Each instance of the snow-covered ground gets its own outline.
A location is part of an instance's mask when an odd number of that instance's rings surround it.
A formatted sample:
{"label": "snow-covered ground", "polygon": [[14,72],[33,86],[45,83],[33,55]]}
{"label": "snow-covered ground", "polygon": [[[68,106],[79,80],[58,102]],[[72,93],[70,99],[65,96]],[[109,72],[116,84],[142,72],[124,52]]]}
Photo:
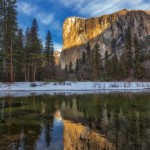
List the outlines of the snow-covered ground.
{"label": "snow-covered ground", "polygon": [[150,90],[146,89],[141,89],[143,90],[98,90],[82,91],[0,91],[0,97],[10,97],[8,96],[17,97],[24,97],[31,96],[46,95],[63,95],[67,96],[74,95],[78,95],[93,94],[97,94],[104,93],[102,94],[106,93],[105,94],[120,92],[121,93],[145,93],[150,92]]}
{"label": "snow-covered ground", "polygon": [[119,90],[124,89],[122,90],[126,89],[128,90],[150,89],[150,82],[73,82],[68,81],[64,82],[33,82],[37,85],[34,87],[31,86],[32,83],[30,82],[17,82],[10,84],[0,83],[0,91],[81,91],[98,90],[112,90],[117,89]]}
{"label": "snow-covered ground", "polygon": [[0,97],[7,96],[25,96],[36,95],[47,94],[51,95],[60,94],[66,95],[77,94],[84,94],[103,93],[108,93],[116,91],[123,92],[142,92],[146,91],[150,92],[150,82],[73,82],[68,81],[64,82],[33,82],[37,85],[34,87],[33,87],[30,85],[34,83],[28,82],[17,82],[10,84],[0,83]]}

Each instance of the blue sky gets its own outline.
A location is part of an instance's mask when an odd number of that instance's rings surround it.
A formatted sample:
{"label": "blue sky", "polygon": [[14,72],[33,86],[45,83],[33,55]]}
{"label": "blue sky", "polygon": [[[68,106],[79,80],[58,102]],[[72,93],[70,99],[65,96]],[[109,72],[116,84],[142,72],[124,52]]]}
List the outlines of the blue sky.
{"label": "blue sky", "polygon": [[62,27],[64,20],[68,17],[72,16],[85,17],[87,18],[96,16],[100,16],[104,14],[108,14],[125,8],[130,10],[131,9],[150,9],[150,0],[18,0],[17,4],[18,6],[18,16],[19,26],[25,30],[26,28],[31,26],[32,19],[35,18],[37,19],[39,27],[39,34],[44,43],[46,32],[50,30],[52,34],[55,49],[61,49],[62,45]]}

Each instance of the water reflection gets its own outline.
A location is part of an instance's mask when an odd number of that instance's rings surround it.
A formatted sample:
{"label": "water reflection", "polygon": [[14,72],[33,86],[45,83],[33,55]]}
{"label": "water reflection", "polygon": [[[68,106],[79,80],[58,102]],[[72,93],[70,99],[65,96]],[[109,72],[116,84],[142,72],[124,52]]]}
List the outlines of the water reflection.
{"label": "water reflection", "polygon": [[90,150],[149,150],[150,148],[150,93],[138,94],[127,94],[115,93],[113,94],[78,95],[66,96],[60,95],[50,96],[46,95],[17,98],[8,97],[8,98],[0,98],[0,149],[36,150],[63,150],[61,149],[70,150],[83,150],[81,149]]}
{"label": "water reflection", "polygon": [[[49,119],[48,116],[44,116],[44,119],[42,123],[41,124],[41,132],[39,137],[35,145],[35,149],[38,150],[63,150],[63,123],[60,110],[58,109],[56,110],[55,111],[53,121],[50,121],[50,117]],[[42,104],[42,114],[44,114],[45,111],[43,111],[45,109],[43,109],[45,105]]]}
{"label": "water reflection", "polygon": [[22,128],[20,136],[20,140],[18,150],[24,150],[25,142],[24,144],[25,133],[24,135],[24,130]]}
{"label": "water reflection", "polygon": [[[101,120],[94,118],[88,118],[88,124],[90,128],[95,130],[99,131],[99,133],[103,134],[105,138],[106,139],[111,143],[112,143],[115,148],[120,150],[125,149],[145,150],[148,150],[150,145],[150,141],[147,140],[146,138],[148,138],[150,140],[150,135],[147,131],[148,130],[149,132],[150,125],[148,120],[147,129],[146,128],[145,121],[147,121],[142,119],[144,118],[140,118],[141,115],[138,110],[131,108],[124,114],[124,113],[121,107],[120,110],[118,113],[113,113],[115,112],[110,110],[108,113],[106,105],[104,105],[101,117]],[[109,149],[106,145],[105,149]]]}
{"label": "water reflection", "polygon": [[50,131],[50,127],[49,124],[45,125],[42,123],[41,124],[41,130],[40,135],[35,145],[35,149],[40,150],[44,149],[43,150],[49,149],[49,146],[51,137],[50,133],[51,135]]}
{"label": "water reflection", "polygon": [[2,100],[1,105],[1,120],[5,119],[4,118],[4,106],[5,102],[6,101]]}
{"label": "water reflection", "polygon": [[53,129],[52,138],[50,145],[50,150],[63,150],[63,123],[60,110],[56,110],[54,117],[53,125]]}
{"label": "water reflection", "polygon": [[79,111],[77,106],[77,102],[75,98],[74,97],[70,103],[69,102],[67,103],[64,101],[62,102],[61,107],[61,111],[64,118],[68,120],[72,120],[73,118],[74,122],[76,120],[77,121],[78,119],[78,122],[80,118],[84,118],[84,116],[83,112]]}

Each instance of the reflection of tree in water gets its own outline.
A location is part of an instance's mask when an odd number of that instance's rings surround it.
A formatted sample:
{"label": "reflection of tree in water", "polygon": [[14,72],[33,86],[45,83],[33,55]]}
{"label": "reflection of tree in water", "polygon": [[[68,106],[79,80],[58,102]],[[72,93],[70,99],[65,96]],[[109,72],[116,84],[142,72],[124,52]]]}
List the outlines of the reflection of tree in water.
{"label": "reflection of tree in water", "polygon": [[[46,141],[46,144],[48,148],[51,140],[51,132],[52,132],[52,121],[50,121],[50,117],[48,117],[48,118],[47,117],[45,118],[45,122],[44,122],[44,134],[45,134],[45,141]],[[46,118],[47,118],[47,119]]]}
{"label": "reflection of tree in water", "polygon": [[[51,146],[52,136],[51,126],[53,125],[53,117],[48,114],[53,114],[54,110],[53,109],[56,104],[61,107],[62,115],[65,119],[69,119],[78,122],[82,123],[84,127],[80,130],[80,128],[76,127],[76,129],[68,134],[68,141],[72,139],[72,142],[78,150],[82,149],[97,150],[95,149],[106,150],[111,150],[112,148],[120,150],[150,150],[150,122],[149,113],[150,107],[148,99],[149,99],[149,94],[140,95],[134,96],[132,93],[128,99],[128,93],[124,96],[119,94],[115,96],[111,94],[105,95],[99,95],[78,95],[63,97],[65,96],[48,96],[48,95],[23,98],[13,98],[13,100],[9,97],[5,99],[0,99],[0,146],[5,147],[16,145],[16,148],[23,147],[23,149],[32,150],[37,147],[37,141],[44,145],[38,149],[43,150]],[[70,129],[71,130],[74,128],[71,124]],[[75,123],[73,123],[77,126],[79,125]]]}
{"label": "reflection of tree in water", "polygon": [[1,120],[5,119],[4,118],[4,112],[5,104],[5,100],[6,99],[2,100],[1,105]]}
{"label": "reflection of tree in water", "polygon": [[44,114],[46,111],[46,104],[43,102],[41,102],[41,114]]}
{"label": "reflection of tree in water", "polygon": [[[92,101],[93,102],[86,103],[88,97],[84,98],[79,97],[81,98],[76,97],[72,103],[72,107],[67,103],[63,102],[61,106],[61,109],[65,118],[75,121],[83,123],[84,126],[87,126],[87,128],[99,133],[100,135],[102,134],[106,140],[105,147],[104,149],[108,150],[112,148],[108,147],[112,142],[112,147],[119,150],[125,150],[129,149],[136,150],[149,150],[150,144],[150,133],[149,118],[147,118],[146,113],[147,112],[148,112],[146,105],[143,106],[143,98],[139,101],[140,97],[138,100],[134,97],[130,95],[130,97],[130,101],[127,101],[128,95],[125,95],[125,97],[119,95],[114,101],[108,101],[106,106],[106,99],[105,102],[99,101],[98,98],[93,100],[91,97]],[[95,144],[97,143],[95,139],[90,136],[90,138],[87,138],[89,133],[88,130],[84,130],[80,139],[81,141],[76,142],[82,144],[84,150],[85,149],[92,149],[92,147],[95,149],[99,149],[99,145]],[[138,102],[142,102],[141,108]],[[131,102],[132,99],[137,101],[136,102],[132,101]],[[133,103],[137,104],[137,106],[132,104]],[[143,108],[147,110],[144,112]],[[125,99],[122,101],[123,97]],[[70,136],[67,136],[70,138],[71,134]],[[76,134],[76,130],[75,133],[73,134]],[[73,119],[76,118],[78,119]],[[83,120],[81,119],[84,118]]]}
{"label": "reflection of tree in water", "polygon": [[42,121],[41,132],[45,133],[44,134],[46,145],[48,148],[50,143],[51,137],[52,123],[52,117],[49,116],[51,115],[45,114],[46,112],[46,105],[42,100],[41,105],[41,109],[42,119],[43,117]]}
{"label": "reflection of tree in water", "polygon": [[18,150],[23,150],[25,147],[24,139],[25,137],[24,130],[22,128],[20,135],[20,139],[19,146]]}
{"label": "reflection of tree in water", "polygon": [[106,134],[107,133],[108,119],[108,114],[106,104],[105,104],[103,109],[102,112],[102,117],[101,128],[102,132]]}
{"label": "reflection of tree in water", "polygon": [[[116,147],[116,149],[122,150],[123,149],[142,150],[148,150],[150,147],[150,134],[146,131],[150,131],[149,125],[147,123],[147,127],[144,123],[144,120],[139,116],[141,115],[137,109],[131,106],[125,114],[121,106],[119,111],[115,110],[109,111],[108,110],[106,105],[104,105],[100,119],[94,118],[91,117],[86,120],[88,120],[87,122],[90,129],[93,129],[104,135],[105,138]],[[87,142],[85,139],[85,143]],[[89,140],[88,144],[90,142]],[[94,147],[96,145],[95,143]]]}
{"label": "reflection of tree in water", "polygon": [[38,150],[49,148],[51,140],[51,137],[53,125],[53,117],[51,115],[47,114],[44,114],[40,117],[42,117],[41,123],[41,127],[39,137],[35,145],[36,145],[37,149]]}

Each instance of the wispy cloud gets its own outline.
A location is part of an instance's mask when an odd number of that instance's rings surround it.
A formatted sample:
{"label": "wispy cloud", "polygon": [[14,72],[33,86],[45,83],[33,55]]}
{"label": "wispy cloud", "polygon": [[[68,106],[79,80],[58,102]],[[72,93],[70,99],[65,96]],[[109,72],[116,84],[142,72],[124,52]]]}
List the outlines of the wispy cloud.
{"label": "wispy cloud", "polygon": [[34,5],[29,4],[31,3],[22,2],[18,2],[17,6],[18,5],[17,9],[18,7],[18,11],[27,15],[35,14],[36,10],[37,12],[37,7]]}
{"label": "wispy cloud", "polygon": [[49,12],[44,12],[43,9],[42,11],[40,7],[36,5],[36,3],[31,4],[33,3],[31,2],[18,2],[18,9],[19,13],[22,13],[28,16],[37,18],[43,25],[47,25],[51,24],[54,20],[55,14],[51,12],[47,13]]}
{"label": "wispy cloud", "polygon": [[37,17],[44,25],[47,25],[51,23],[54,19],[54,14],[53,13],[51,14],[47,14],[43,12],[42,12],[38,14]]}
{"label": "wispy cloud", "polygon": [[81,1],[73,0],[68,1],[66,0],[58,0],[59,2],[60,3],[66,7],[73,9],[73,10],[78,12],[80,15],[91,16],[99,16],[99,15],[111,13],[117,11],[121,9],[127,8],[128,9],[149,9],[150,7],[150,3],[146,0],[138,0],[134,1],[130,0],[112,0],[114,1],[106,0],[79,0]]}

